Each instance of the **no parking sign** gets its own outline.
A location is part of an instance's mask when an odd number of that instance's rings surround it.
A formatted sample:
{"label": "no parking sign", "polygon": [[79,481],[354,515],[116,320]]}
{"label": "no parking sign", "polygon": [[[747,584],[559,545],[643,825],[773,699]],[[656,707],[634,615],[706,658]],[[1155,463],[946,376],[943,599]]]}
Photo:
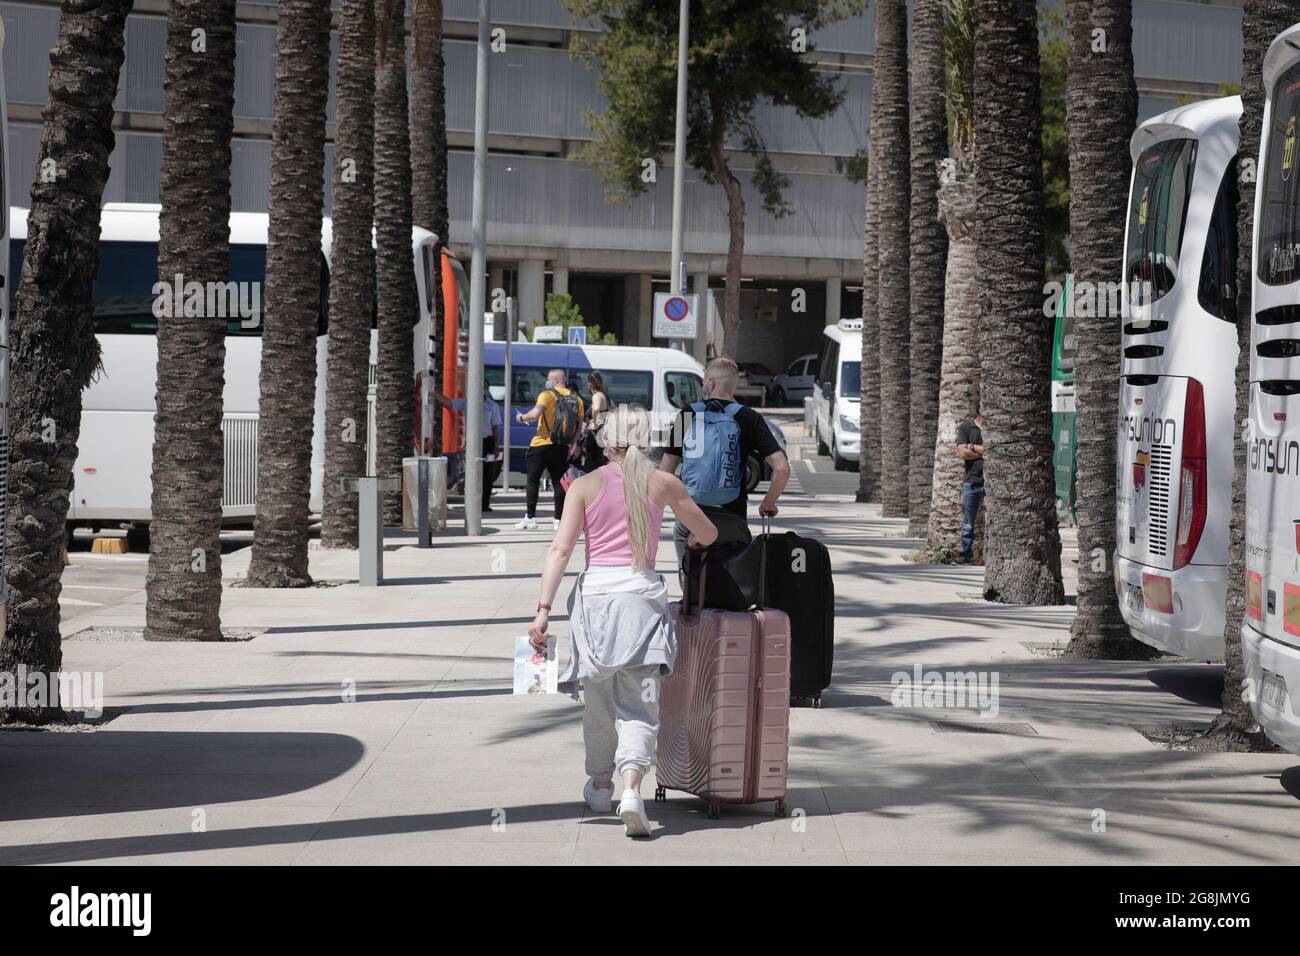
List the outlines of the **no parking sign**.
{"label": "no parking sign", "polygon": [[698,295],[692,294],[664,293],[656,293],[654,297],[654,315],[652,335],[659,338],[695,338],[697,334]]}

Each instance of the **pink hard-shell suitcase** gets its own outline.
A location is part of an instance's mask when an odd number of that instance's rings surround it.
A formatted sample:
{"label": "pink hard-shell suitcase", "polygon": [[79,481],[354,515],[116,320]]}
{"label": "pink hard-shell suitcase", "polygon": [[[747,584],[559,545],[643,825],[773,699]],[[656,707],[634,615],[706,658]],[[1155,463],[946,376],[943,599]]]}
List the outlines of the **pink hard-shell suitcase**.
{"label": "pink hard-shell suitcase", "polygon": [[709,801],[709,818],[717,818],[722,803],[748,804],[775,800],[777,817],[784,816],[788,773],[790,632],[788,616],[779,610],[765,609],[738,612],[691,608],[690,594],[682,602],[669,605],[678,629],[678,649],[674,672],[661,683],[655,800],[662,801],[668,789],[688,792]]}

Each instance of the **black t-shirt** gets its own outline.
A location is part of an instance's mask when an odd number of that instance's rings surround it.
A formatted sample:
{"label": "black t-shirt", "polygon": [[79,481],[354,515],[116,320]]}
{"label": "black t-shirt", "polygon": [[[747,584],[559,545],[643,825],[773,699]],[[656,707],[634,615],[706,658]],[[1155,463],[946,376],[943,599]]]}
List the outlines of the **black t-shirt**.
{"label": "black t-shirt", "polygon": [[[772,454],[781,451],[780,445],[761,414],[747,406],[741,406],[735,417],[739,432],[741,456],[747,462],[751,456],[756,457],[760,462]],[[688,433],[692,423],[693,411],[689,406],[680,413],[674,425],[672,440],[679,443],[665,448],[664,452],[682,459],[683,451],[680,442]],[[743,520],[747,518],[747,492],[743,483],[736,499],[719,507],[738,516]],[[730,402],[717,399],[706,399],[706,407],[712,411],[724,411]]]}
{"label": "black t-shirt", "polygon": [[[973,420],[965,422],[958,427],[957,440],[958,445],[966,444],[983,445],[982,430]],[[983,469],[983,458],[964,461],[965,469],[964,481],[973,486],[982,486],[984,482]]]}

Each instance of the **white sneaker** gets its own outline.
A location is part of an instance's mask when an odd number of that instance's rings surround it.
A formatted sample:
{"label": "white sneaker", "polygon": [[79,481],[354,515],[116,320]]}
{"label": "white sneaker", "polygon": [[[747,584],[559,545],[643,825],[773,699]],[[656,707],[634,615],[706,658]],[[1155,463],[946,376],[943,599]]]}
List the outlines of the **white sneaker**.
{"label": "white sneaker", "polygon": [[651,824],[645,812],[643,799],[638,792],[625,789],[617,811],[625,826],[626,836],[631,837],[649,837],[651,830]]}
{"label": "white sneaker", "polygon": [[606,814],[610,813],[612,809],[612,797],[613,793],[612,784],[609,788],[603,789],[596,788],[594,779],[588,778],[583,787],[583,797],[587,807],[595,813]]}
{"label": "white sneaker", "polygon": [[561,523],[559,519],[555,519],[553,518],[552,522],[553,530],[558,531]]}
{"label": "white sneaker", "polygon": [[519,530],[537,530],[537,522],[535,518],[525,517],[514,525],[514,527]]}

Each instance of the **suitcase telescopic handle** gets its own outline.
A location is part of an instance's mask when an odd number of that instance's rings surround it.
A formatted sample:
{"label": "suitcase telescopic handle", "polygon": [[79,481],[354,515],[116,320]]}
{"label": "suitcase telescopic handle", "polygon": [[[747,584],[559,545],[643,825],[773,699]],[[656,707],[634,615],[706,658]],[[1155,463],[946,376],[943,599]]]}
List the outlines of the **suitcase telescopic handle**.
{"label": "suitcase telescopic handle", "polygon": [[690,595],[690,561],[700,561],[700,568],[698,592],[698,608],[703,608],[704,604],[708,562],[704,558],[703,550],[689,547],[686,549],[687,565],[686,586],[684,590],[683,599],[684,604],[683,609],[684,616],[690,617],[692,609]]}

